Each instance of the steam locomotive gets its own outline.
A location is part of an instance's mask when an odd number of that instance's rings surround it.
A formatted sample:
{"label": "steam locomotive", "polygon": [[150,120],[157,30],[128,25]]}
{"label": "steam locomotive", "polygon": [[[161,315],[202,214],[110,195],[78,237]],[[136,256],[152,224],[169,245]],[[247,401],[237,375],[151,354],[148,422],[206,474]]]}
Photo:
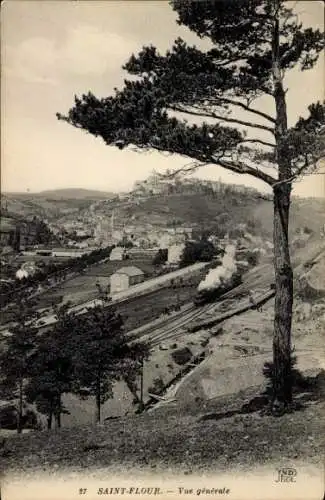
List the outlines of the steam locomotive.
{"label": "steam locomotive", "polygon": [[217,288],[211,289],[205,289],[198,291],[194,299],[194,304],[198,307],[218,300],[221,296],[242,283],[242,273],[236,271],[229,280],[220,284]]}

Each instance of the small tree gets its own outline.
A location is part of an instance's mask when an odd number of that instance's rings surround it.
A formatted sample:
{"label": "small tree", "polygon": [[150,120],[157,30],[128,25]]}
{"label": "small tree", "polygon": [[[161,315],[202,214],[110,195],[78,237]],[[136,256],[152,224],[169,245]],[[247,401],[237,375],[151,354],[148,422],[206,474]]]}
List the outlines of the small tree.
{"label": "small tree", "polygon": [[32,304],[25,299],[22,299],[19,304],[16,315],[16,324],[8,330],[12,334],[7,339],[7,344],[6,348],[0,355],[0,363],[3,376],[2,385],[7,395],[18,397],[17,426],[17,432],[21,433],[23,429],[23,420],[24,384],[25,380],[29,377],[31,369],[30,357],[35,348],[37,331],[30,323],[35,314],[32,311]]}
{"label": "small tree", "polygon": [[[290,258],[288,235],[290,201],[292,184],[299,176],[313,169],[324,155],[324,145],[325,103],[310,104],[308,118],[300,118],[293,128],[288,126],[285,74],[294,67],[303,71],[313,68],[324,45],[324,34],[311,28],[304,28],[296,13],[285,0],[171,0],[171,4],[178,16],[178,23],[186,26],[200,37],[210,40],[212,47],[205,51],[189,46],[181,39],[177,39],[171,49],[163,56],[152,46],[145,46],[137,56],[133,55],[123,68],[138,78],[126,80],[123,90],[116,90],[115,95],[98,100],[91,92],[75,98],[75,104],[66,117],[58,114],[58,118],[103,139],[107,145],[114,145],[121,149],[130,145],[139,149],[152,149],[191,157],[193,162],[182,170],[190,171],[201,166],[214,164],[241,175],[249,175],[267,184],[273,191],[274,214],[275,312],[273,345],[274,367],[274,383],[272,400],[275,405],[290,406],[292,398],[291,367],[291,333],[293,290],[293,275]],[[267,113],[258,100],[262,97],[273,104],[273,112]],[[188,123],[183,119],[187,116],[194,117],[195,123]]]}
{"label": "small tree", "polygon": [[101,422],[101,408],[103,403],[113,396],[113,386],[115,381],[125,377],[131,387],[135,373],[139,372],[140,366],[138,362],[146,351],[135,346],[128,346],[130,339],[124,334],[122,318],[113,308],[106,308],[102,304],[89,310],[84,320],[78,322],[78,344],[75,351],[74,362],[76,373],[77,388],[74,390],[78,393],[81,389],[86,387],[91,395],[95,396],[96,404],[96,421]]}
{"label": "small tree", "polygon": [[196,246],[193,242],[186,242],[181,256],[180,263],[180,267],[185,267],[189,265],[194,264],[198,259],[198,254]]}
{"label": "small tree", "polygon": [[75,377],[73,359],[78,345],[76,331],[78,327],[78,320],[73,314],[68,312],[69,304],[66,304],[56,309],[57,321],[53,329],[43,334],[38,341],[37,347],[31,358],[30,380],[26,388],[26,393],[27,397],[30,402],[35,402],[39,411],[47,415],[48,421],[48,428],[52,428],[52,421],[54,416],[57,428],[61,428],[61,414],[67,412],[62,404],[62,394],[71,392],[74,386]]}
{"label": "small tree", "polygon": [[155,266],[160,266],[166,262],[168,258],[168,249],[159,249],[155,256],[154,257],[152,263]]}
{"label": "small tree", "polygon": [[199,241],[198,246],[199,260],[204,262],[208,262],[212,260],[216,253],[216,250],[213,244],[204,237]]}

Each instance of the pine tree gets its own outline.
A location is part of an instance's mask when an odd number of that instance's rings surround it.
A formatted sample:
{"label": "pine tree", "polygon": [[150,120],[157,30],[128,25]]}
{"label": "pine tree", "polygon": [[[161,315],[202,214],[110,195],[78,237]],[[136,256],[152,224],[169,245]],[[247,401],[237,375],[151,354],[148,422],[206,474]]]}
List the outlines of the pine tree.
{"label": "pine tree", "polygon": [[76,385],[75,392],[79,392],[85,388],[95,397],[96,405],[96,422],[101,422],[101,407],[109,398],[113,397],[113,386],[116,381],[126,377],[130,383],[129,387],[133,387],[134,376],[141,369],[138,360],[145,351],[145,347],[140,344],[130,345],[131,339],[123,332],[123,322],[121,316],[112,308],[107,308],[104,303],[88,310],[83,320],[79,320],[77,340],[73,361],[76,377]]}
{"label": "pine tree", "polygon": [[31,358],[31,363],[30,378],[26,388],[26,393],[28,401],[36,404],[38,410],[47,416],[48,422],[48,429],[52,428],[53,416],[55,419],[57,429],[61,427],[61,417],[62,413],[68,413],[62,404],[62,395],[73,390],[75,379],[73,360],[78,343],[77,342],[77,332],[79,323],[77,317],[72,313],[68,313],[69,303],[55,309],[57,320],[53,329],[43,333],[38,340],[36,348]]}
{"label": "pine tree", "polygon": [[11,336],[7,337],[6,347],[0,355],[0,364],[3,377],[1,383],[3,393],[12,400],[16,396],[18,400],[17,419],[17,432],[21,433],[23,429],[23,408],[25,393],[25,383],[29,376],[31,371],[31,357],[35,349],[36,343],[37,329],[30,325],[34,315],[33,310],[33,304],[25,298],[20,301],[17,308],[16,317],[16,324],[9,329]]}
{"label": "pine tree", "polygon": [[[105,143],[122,149],[130,145],[140,150],[151,149],[187,156],[194,160],[182,171],[190,171],[198,167],[214,164],[239,174],[247,174],[265,182],[273,191],[274,217],[274,244],[276,291],[273,347],[274,379],[272,402],[274,408],[291,406],[292,394],[290,353],[293,292],[293,274],[290,260],[288,234],[290,198],[293,183],[301,174],[311,171],[324,154],[325,103],[310,104],[308,118],[301,118],[292,129],[288,126],[285,79],[286,73],[295,67],[303,71],[313,68],[324,45],[324,35],[318,30],[303,27],[297,15],[285,0],[172,0],[171,5],[178,15],[178,22],[212,43],[212,48],[205,51],[189,46],[181,39],[177,39],[171,49],[163,56],[152,46],[145,46],[137,56],[132,55],[124,67],[136,79],[126,80],[122,90],[116,89],[114,95],[99,99],[90,92],[74,99],[75,103],[66,116],[57,113],[58,118],[103,139]],[[270,114],[258,107],[260,97],[273,103],[274,112]],[[191,117],[197,122],[191,124],[185,121],[184,117]]]}

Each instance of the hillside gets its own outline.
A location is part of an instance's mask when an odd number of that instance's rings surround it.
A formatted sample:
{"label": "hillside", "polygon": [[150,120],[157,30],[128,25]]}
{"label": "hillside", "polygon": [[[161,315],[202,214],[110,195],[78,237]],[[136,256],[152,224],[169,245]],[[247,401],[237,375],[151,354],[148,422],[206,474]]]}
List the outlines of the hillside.
{"label": "hillside", "polygon": [[[290,210],[290,231],[293,235],[299,228],[308,228],[312,231],[319,234],[320,228],[324,225],[325,200],[320,198],[300,198],[296,197],[292,199]],[[269,234],[272,234],[273,228],[273,204],[269,202],[263,202],[263,201],[255,206],[254,217],[258,218],[261,222],[265,231]]]}
{"label": "hillside", "polygon": [[[162,192],[155,194],[148,192],[144,194],[136,190],[121,198],[112,193],[83,189],[63,189],[44,191],[40,193],[11,193],[3,194],[1,203],[10,213],[14,213],[24,216],[37,216],[60,222],[60,218],[79,216],[94,217],[90,214],[110,217],[113,211],[117,228],[129,225],[159,227],[186,225],[202,230],[212,230],[221,236],[240,224],[248,224],[251,233],[271,238],[272,234],[273,205],[271,197],[263,196],[257,190],[246,191],[239,186],[228,185],[220,183],[215,191],[207,189],[204,184],[198,183],[192,187],[182,183],[174,192]],[[291,208],[291,234],[295,233],[298,229],[306,227],[318,234],[323,223],[323,217],[325,206],[324,200],[315,198],[293,198]],[[92,204],[92,213],[88,210]]]}
{"label": "hillside", "polygon": [[[127,203],[105,202],[99,202],[96,207],[96,213],[109,217],[114,209],[115,220],[122,226],[130,224],[139,225],[168,226],[187,225],[202,229],[220,232],[227,232],[240,224],[248,224],[250,232],[271,238],[273,230],[273,205],[272,201],[255,196],[230,190],[226,195],[200,193],[161,195],[148,196],[145,200],[138,201],[136,197],[131,198]],[[290,221],[290,231],[292,235],[299,229],[307,227],[312,231],[318,233],[323,224],[325,204],[322,199],[306,199],[296,198],[292,201]]]}

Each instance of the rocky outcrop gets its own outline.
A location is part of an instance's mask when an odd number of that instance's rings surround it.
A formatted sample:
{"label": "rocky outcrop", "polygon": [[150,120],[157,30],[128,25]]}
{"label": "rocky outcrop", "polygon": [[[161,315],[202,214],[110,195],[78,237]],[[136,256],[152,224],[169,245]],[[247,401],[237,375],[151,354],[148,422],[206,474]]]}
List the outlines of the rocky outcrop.
{"label": "rocky outcrop", "polygon": [[296,271],[295,290],[299,297],[307,301],[310,300],[314,300],[325,296],[325,283],[324,279],[325,273],[325,251],[323,251],[314,258],[309,260],[299,267]]}

